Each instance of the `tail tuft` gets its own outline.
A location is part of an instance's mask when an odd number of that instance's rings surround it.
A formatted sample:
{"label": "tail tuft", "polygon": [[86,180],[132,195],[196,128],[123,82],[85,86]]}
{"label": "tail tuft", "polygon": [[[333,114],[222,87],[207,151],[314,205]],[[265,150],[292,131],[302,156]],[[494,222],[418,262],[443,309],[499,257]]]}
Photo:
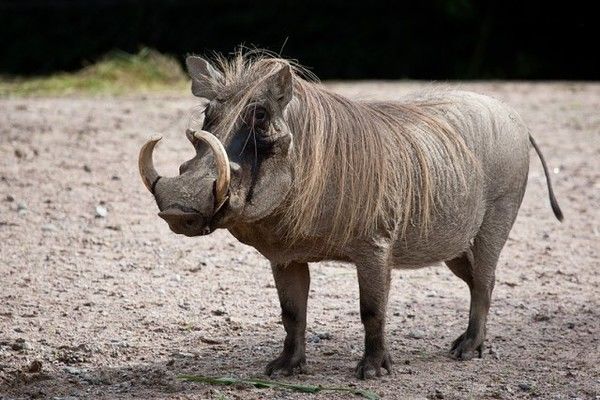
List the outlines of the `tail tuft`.
{"label": "tail tuft", "polygon": [[561,209],[560,208],[557,201],[554,197],[553,195],[552,195],[550,200],[552,209],[556,218],[561,222],[563,222],[564,218],[564,216]]}
{"label": "tail tuft", "polygon": [[542,153],[537,144],[531,135],[529,135],[529,139],[532,145],[539,157],[542,164],[543,168],[546,178],[548,188],[550,204],[554,214],[557,219],[562,222],[564,218],[562,211],[554,194],[549,171],[545,160]]}

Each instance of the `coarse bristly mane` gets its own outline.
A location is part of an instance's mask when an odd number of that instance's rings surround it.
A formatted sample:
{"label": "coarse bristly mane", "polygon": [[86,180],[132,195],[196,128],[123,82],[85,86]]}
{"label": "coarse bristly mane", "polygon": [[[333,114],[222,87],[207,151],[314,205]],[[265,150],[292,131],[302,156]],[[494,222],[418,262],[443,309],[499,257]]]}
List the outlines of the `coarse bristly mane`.
{"label": "coarse bristly mane", "polygon": [[240,53],[229,59],[218,57],[214,65],[223,73],[225,82],[215,82],[231,106],[228,116],[217,126],[223,141],[227,139],[244,107],[260,89],[263,82],[283,66],[292,66],[294,98],[285,110],[285,119],[294,136],[292,158],[294,177],[293,187],[283,214],[287,232],[291,241],[315,235],[315,228],[326,226],[326,243],[345,243],[353,238],[370,236],[380,228],[397,230],[401,236],[410,225],[418,227],[422,233],[426,232],[438,205],[438,193],[466,185],[465,176],[477,166],[474,157],[461,137],[446,119],[439,99],[425,97],[395,102],[370,102],[354,101],[331,92],[303,68],[287,60],[268,54],[253,52],[244,54]]}

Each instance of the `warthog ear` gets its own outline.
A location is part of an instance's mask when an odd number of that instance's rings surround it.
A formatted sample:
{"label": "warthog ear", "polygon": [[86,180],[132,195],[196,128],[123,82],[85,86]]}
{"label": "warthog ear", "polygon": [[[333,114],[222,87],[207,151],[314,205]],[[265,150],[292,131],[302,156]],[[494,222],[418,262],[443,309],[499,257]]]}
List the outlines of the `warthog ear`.
{"label": "warthog ear", "polygon": [[189,74],[192,79],[192,92],[195,96],[211,100],[215,98],[217,94],[216,90],[220,82],[222,82],[223,78],[222,74],[214,68],[212,66],[209,62],[202,58],[197,56],[188,56],[186,59],[186,65]]}
{"label": "warthog ear", "polygon": [[293,78],[291,68],[289,65],[285,65],[268,79],[267,84],[269,90],[278,102],[283,110],[292,98],[293,94]]}

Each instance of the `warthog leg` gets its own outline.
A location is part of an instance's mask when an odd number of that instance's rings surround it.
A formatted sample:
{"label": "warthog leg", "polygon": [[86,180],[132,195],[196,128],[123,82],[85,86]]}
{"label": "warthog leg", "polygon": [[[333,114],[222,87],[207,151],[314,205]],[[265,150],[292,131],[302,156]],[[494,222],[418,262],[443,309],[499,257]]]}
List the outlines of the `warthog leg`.
{"label": "warthog leg", "polygon": [[269,376],[275,372],[280,371],[287,375],[293,374],[295,368],[302,368],[306,361],[305,356],[305,336],[307,303],[310,281],[308,263],[292,263],[288,265],[272,264],[272,270],[282,310],[282,320],[286,333],[283,350],[279,356],[267,365],[265,372]]}
{"label": "warthog leg", "polygon": [[483,222],[471,248],[463,255],[455,259],[446,261],[446,263],[453,273],[466,282],[469,288],[471,297],[468,327],[452,344],[450,353],[453,358],[460,360],[468,360],[477,355],[482,358],[483,346],[486,334],[486,323],[495,281],[495,270],[499,255],[507,239],[517,213],[520,201],[505,199],[505,201],[491,205],[485,215]]}
{"label": "warthog leg", "polygon": [[482,355],[483,345],[485,338],[485,333],[487,316],[490,305],[492,291],[494,284],[494,276],[492,268],[492,276],[487,275],[482,279],[474,279],[473,274],[473,270],[478,267],[473,267],[468,257],[464,255],[460,257],[446,262],[448,266],[455,274],[466,282],[470,290],[471,298],[468,327],[466,331],[457,338],[452,344],[450,352],[453,357],[460,360],[467,360],[473,358],[476,352],[480,358]]}
{"label": "warthog leg", "polygon": [[364,354],[356,368],[356,376],[360,379],[366,379],[375,376],[381,376],[381,367],[391,373],[392,362],[385,343],[385,319],[391,276],[390,268],[384,265],[366,265],[358,264],[357,269],[360,298],[360,313],[365,332],[365,345]]}

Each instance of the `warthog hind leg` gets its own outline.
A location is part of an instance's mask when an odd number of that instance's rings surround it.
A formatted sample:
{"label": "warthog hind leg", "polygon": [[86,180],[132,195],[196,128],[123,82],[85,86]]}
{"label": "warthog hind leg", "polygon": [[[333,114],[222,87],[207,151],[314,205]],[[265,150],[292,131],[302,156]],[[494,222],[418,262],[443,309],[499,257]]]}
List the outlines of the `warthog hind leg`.
{"label": "warthog hind leg", "polygon": [[272,264],[272,269],[282,311],[282,320],[286,333],[283,350],[279,356],[267,365],[265,372],[269,376],[276,372],[280,371],[286,375],[292,375],[294,371],[302,368],[306,361],[305,356],[305,337],[307,301],[310,283],[310,277],[307,263],[293,263],[288,265],[282,265]]}
{"label": "warthog hind leg", "polygon": [[495,281],[495,269],[501,251],[507,239],[518,210],[519,201],[507,201],[503,203],[492,205],[485,215],[482,225],[475,239],[472,248],[459,257],[445,262],[453,273],[466,282],[469,288],[471,297],[468,326],[465,332],[458,337],[452,344],[450,353],[453,358],[460,360],[468,360],[476,356],[482,357],[484,340],[486,335],[486,323]]}
{"label": "warthog hind leg", "polygon": [[473,267],[467,254],[460,257],[446,262],[448,266],[455,274],[466,282],[469,287],[471,295],[471,302],[469,316],[469,321],[467,330],[456,339],[452,344],[450,351],[451,356],[460,360],[467,360],[473,358],[475,355],[482,356],[483,345],[485,338],[485,328],[487,316],[490,304],[491,295],[494,284],[493,269],[492,270],[492,276],[485,279],[474,279],[473,274]]}

